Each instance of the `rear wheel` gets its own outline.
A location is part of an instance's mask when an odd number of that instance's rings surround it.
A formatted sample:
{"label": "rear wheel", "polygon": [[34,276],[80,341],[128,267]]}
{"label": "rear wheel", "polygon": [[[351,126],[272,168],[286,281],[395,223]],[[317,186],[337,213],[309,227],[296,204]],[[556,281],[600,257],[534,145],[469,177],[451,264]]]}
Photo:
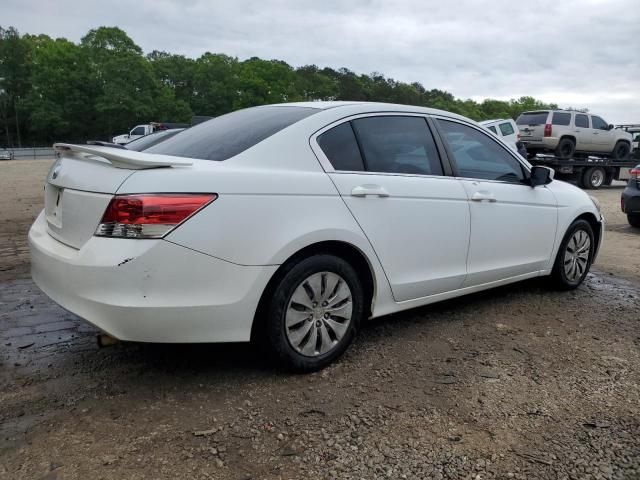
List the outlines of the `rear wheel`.
{"label": "rear wheel", "polygon": [[627,216],[628,222],[631,226],[636,228],[640,228],[640,214],[628,214]]}
{"label": "rear wheel", "polygon": [[606,174],[605,170],[601,167],[591,167],[585,171],[583,178],[583,182],[584,188],[591,189],[597,189],[601,187],[605,182],[606,178]]}
{"label": "rear wheel", "polygon": [[268,306],[266,333],[268,348],[285,368],[299,372],[310,372],[324,368],[343,354],[352,342],[356,334],[359,323],[363,317],[365,296],[362,284],[354,268],[347,262],[341,258],[326,254],[319,254],[304,259],[289,267],[276,287],[275,292]]}
{"label": "rear wheel", "polygon": [[586,220],[580,219],[573,222],[567,231],[558,251],[552,272],[551,277],[555,286],[562,290],[569,290],[578,287],[582,282],[586,276],[590,268],[593,257],[595,244],[593,230],[590,224]]}
{"label": "rear wheel", "polygon": [[614,179],[614,172],[612,171],[610,171],[606,173],[606,177],[604,183],[604,185],[609,186],[611,185]]}
{"label": "rear wheel", "polygon": [[611,154],[613,158],[617,160],[621,160],[625,159],[629,156],[630,152],[630,145],[625,142],[621,141],[617,142]]}
{"label": "rear wheel", "polygon": [[575,143],[572,139],[568,138],[562,138],[559,142],[554,152],[557,157],[564,158],[570,158],[574,155],[576,147]]}

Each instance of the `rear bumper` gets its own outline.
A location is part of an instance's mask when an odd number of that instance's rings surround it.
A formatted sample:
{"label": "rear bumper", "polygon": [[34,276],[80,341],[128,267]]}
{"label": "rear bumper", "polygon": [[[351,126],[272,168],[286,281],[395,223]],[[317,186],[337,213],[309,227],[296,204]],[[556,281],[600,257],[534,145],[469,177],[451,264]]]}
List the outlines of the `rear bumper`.
{"label": "rear bumper", "polygon": [[640,214],[640,189],[637,189],[627,186],[622,194],[622,204],[621,204],[623,212],[627,214]]}
{"label": "rear bumper", "polygon": [[32,262],[32,277],[41,290],[62,307],[84,319],[101,330],[119,339],[129,341],[173,343],[249,341],[254,316],[260,295],[277,266],[241,266],[200,253],[163,240],[143,240],[113,239],[93,237],[79,250],[66,246],[47,234],[45,217],[42,212],[29,231],[29,240]]}
{"label": "rear bumper", "polygon": [[548,137],[536,138],[534,142],[534,140],[528,140],[524,137],[520,139],[525,145],[528,151],[543,150],[554,150],[557,146],[559,141],[559,137]]}

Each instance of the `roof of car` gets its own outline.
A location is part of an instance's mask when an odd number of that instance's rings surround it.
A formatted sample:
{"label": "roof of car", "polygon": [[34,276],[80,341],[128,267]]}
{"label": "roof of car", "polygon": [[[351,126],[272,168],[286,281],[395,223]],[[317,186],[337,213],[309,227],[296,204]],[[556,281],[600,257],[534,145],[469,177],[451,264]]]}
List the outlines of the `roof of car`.
{"label": "roof of car", "polygon": [[512,121],[512,119],[493,119],[491,120],[485,120],[478,122],[479,124],[483,125],[487,125],[491,123],[495,123],[508,121]]}
{"label": "roof of car", "polygon": [[395,112],[408,112],[447,116],[447,117],[463,119],[468,121],[469,119],[463,116],[447,111],[420,106],[379,102],[341,101],[315,101],[311,102],[295,102],[265,105],[264,107],[274,106],[299,107],[314,108],[320,110],[325,110],[341,108],[348,108],[351,110],[357,110],[363,112],[382,112],[386,111]]}

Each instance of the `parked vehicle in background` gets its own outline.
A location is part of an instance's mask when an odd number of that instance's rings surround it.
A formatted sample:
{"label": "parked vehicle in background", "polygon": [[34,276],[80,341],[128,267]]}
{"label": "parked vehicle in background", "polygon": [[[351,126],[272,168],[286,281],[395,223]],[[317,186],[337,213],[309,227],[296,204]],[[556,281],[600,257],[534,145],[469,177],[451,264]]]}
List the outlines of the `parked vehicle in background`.
{"label": "parked vehicle in background", "polygon": [[123,147],[129,150],[140,151],[144,150],[164,141],[185,130],[184,128],[178,128],[174,129],[157,131],[127,143]]}
{"label": "parked vehicle in background", "polygon": [[632,152],[631,156],[636,159],[640,159],[640,124],[622,124],[615,127],[625,131],[631,134],[633,138],[632,141]]}
{"label": "parked vehicle in background", "polygon": [[556,178],[572,181],[575,181],[579,187],[586,189],[597,189],[605,185],[611,185],[613,180],[622,180],[627,181],[630,177],[630,171],[638,160],[628,157],[623,160],[617,160],[609,157],[591,156],[567,158],[563,158],[548,154],[538,154],[528,158],[529,163],[535,165],[546,166],[553,169],[556,173]]}
{"label": "parked vehicle in background", "polygon": [[189,124],[179,123],[170,123],[166,122],[162,123],[152,122],[151,123],[138,125],[131,129],[129,133],[116,136],[112,138],[112,143],[123,145],[141,137],[148,135],[157,131],[167,130],[177,128],[186,128],[190,126]]}
{"label": "parked vehicle in background", "polygon": [[45,183],[45,206],[29,232],[33,279],[53,300],[120,340],[151,342],[216,342],[261,341],[284,365],[299,371],[318,370],[338,358],[349,346],[363,320],[526,279],[545,275],[560,289],[576,289],[585,278],[601,244],[604,224],[598,203],[573,185],[554,181],[550,168],[531,166],[503,142],[471,120],[452,113],[415,106],[376,103],[310,102],[256,107],[232,112],[188,129],[142,152],[97,146],[56,144],[60,156]]}
{"label": "parked vehicle in background", "polygon": [[631,151],[632,135],[609,124],[599,116],[581,112],[561,110],[543,110],[525,112],[520,115],[516,121],[519,128],[522,140],[530,154],[553,152],[557,158],[571,158],[576,154],[585,154],[606,155],[618,160],[626,159]]}
{"label": "parked vehicle in background", "polygon": [[14,156],[13,152],[5,148],[0,148],[0,160],[11,160],[15,157]]}
{"label": "parked vehicle in background", "polygon": [[483,126],[504,140],[508,145],[525,158],[527,158],[527,151],[523,143],[520,139],[520,135],[519,130],[514,120],[510,119],[498,119],[494,120],[488,120],[479,122],[479,124]]}
{"label": "parked vehicle in background", "polygon": [[631,176],[626,187],[621,196],[621,208],[624,214],[626,213],[629,224],[634,227],[640,228],[640,164],[634,167],[631,171]]}

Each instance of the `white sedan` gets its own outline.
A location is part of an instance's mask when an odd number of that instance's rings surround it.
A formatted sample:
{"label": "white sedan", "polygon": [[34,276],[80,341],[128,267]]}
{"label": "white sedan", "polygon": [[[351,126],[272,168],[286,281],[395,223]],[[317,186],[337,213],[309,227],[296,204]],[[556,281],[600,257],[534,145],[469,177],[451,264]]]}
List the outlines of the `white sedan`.
{"label": "white sedan", "polygon": [[45,182],[45,208],[29,231],[33,279],[56,302],[119,340],[145,342],[239,342],[254,339],[265,342],[278,360],[297,371],[311,371],[328,365],[346,350],[364,320],[533,277],[548,276],[550,282],[563,289],[575,288],[583,281],[597,253],[605,227],[597,202],[579,189],[553,178],[551,169],[533,167],[500,140],[474,122],[452,113],[413,106],[349,102],[315,102],[254,107],[224,115],[186,130],[143,152],[84,145],[55,144],[59,157]]}

